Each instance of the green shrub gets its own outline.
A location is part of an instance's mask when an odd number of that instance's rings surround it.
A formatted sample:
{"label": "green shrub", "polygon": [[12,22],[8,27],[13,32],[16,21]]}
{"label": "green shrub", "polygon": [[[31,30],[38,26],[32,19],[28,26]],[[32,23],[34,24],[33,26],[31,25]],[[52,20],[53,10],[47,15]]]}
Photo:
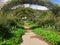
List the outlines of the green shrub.
{"label": "green shrub", "polygon": [[5,16],[1,15],[0,16],[0,36],[1,38],[5,38],[7,36],[8,37],[7,33],[8,34],[10,35],[12,28],[13,27],[17,26],[18,21],[17,23],[16,19],[18,19],[14,16],[9,16],[3,15]]}
{"label": "green shrub", "polygon": [[22,21],[21,21],[18,26],[19,28],[23,29],[24,22]]}
{"label": "green shrub", "polygon": [[55,32],[49,30],[45,30],[40,28],[37,28],[33,30],[35,33],[43,36],[43,39],[53,44],[54,45],[58,45],[60,41],[60,35],[59,35]]}
{"label": "green shrub", "polygon": [[3,45],[19,45],[22,41],[22,35],[26,34],[25,33],[25,31],[23,29],[17,28],[13,31],[12,30],[12,34],[15,34],[9,39],[5,40],[1,43],[0,44]]}

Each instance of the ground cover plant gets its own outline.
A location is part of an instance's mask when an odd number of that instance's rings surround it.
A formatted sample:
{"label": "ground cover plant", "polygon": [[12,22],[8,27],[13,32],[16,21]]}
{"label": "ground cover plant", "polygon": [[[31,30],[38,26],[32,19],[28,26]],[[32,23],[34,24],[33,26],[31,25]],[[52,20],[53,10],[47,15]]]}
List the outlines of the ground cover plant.
{"label": "ground cover plant", "polygon": [[31,28],[35,27],[37,25],[32,22],[28,21],[25,22],[29,24],[27,25]]}
{"label": "ground cover plant", "polygon": [[[6,31],[8,34],[7,34],[4,36],[7,37],[2,39],[4,40],[0,39],[0,45],[20,45],[20,44],[22,41],[22,35],[26,34],[25,33],[25,30],[20,27],[16,28],[15,28],[10,32],[9,33]],[[22,25],[21,22],[20,24]],[[2,34],[3,34],[3,33],[2,32]]]}
{"label": "ground cover plant", "polygon": [[15,30],[11,32],[13,34],[11,38],[3,41],[0,41],[0,45],[20,45],[20,44],[22,41],[22,34],[23,36],[25,32],[24,29],[16,28]]}
{"label": "ground cover plant", "polygon": [[[60,36],[57,31],[56,31],[49,29],[39,27],[35,27],[38,26],[36,24],[29,21],[27,21],[29,26],[31,27],[34,33],[35,33],[43,37],[43,40],[47,41],[53,45],[59,45],[60,43]],[[32,28],[33,26],[35,28]],[[34,26],[34,24],[35,24],[35,25]]]}
{"label": "ground cover plant", "polygon": [[59,45],[60,43],[60,35],[59,35],[55,32],[48,30],[47,30],[40,28],[36,28],[32,31],[35,33],[39,35],[43,36],[43,39],[49,42],[54,45]]}

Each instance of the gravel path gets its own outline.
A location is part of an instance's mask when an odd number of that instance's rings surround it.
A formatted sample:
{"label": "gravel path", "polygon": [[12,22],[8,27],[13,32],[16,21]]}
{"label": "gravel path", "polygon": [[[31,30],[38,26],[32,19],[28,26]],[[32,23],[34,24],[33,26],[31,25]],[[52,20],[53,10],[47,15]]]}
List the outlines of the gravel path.
{"label": "gravel path", "polygon": [[[23,38],[23,43],[22,41],[21,45],[47,45],[49,44],[44,41],[37,38],[35,38],[33,37],[37,35],[34,33],[30,30],[31,31],[27,30],[27,34],[26,32],[24,36],[23,34],[22,40]],[[25,27],[26,29],[29,28],[25,23],[24,29]]]}

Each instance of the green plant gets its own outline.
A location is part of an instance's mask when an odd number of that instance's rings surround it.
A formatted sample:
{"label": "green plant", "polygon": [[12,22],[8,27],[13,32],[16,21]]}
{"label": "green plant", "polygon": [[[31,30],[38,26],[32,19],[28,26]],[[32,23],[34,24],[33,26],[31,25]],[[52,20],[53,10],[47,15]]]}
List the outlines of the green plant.
{"label": "green plant", "polygon": [[14,29],[11,33],[14,35],[9,39],[5,40],[0,43],[2,45],[19,45],[22,41],[22,35],[26,34],[25,33],[24,29],[18,28]]}
{"label": "green plant", "polygon": [[53,44],[54,45],[58,45],[60,41],[60,35],[59,35],[55,32],[52,31],[39,28],[36,28],[32,31],[35,32],[37,34],[42,35],[44,40],[45,40]]}

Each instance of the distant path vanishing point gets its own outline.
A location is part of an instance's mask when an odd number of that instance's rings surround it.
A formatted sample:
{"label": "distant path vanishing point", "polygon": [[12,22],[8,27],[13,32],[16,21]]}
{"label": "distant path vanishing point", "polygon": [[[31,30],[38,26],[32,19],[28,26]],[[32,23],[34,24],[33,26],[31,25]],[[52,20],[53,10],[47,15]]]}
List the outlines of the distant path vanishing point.
{"label": "distant path vanishing point", "polygon": [[31,28],[27,26],[29,25],[26,23],[24,25],[24,29],[25,27],[27,31],[25,34],[24,36],[23,34],[22,40],[23,38],[23,42],[19,45],[48,45],[48,43],[46,43],[46,42],[35,37],[37,35],[30,30],[26,28],[29,28]]}

